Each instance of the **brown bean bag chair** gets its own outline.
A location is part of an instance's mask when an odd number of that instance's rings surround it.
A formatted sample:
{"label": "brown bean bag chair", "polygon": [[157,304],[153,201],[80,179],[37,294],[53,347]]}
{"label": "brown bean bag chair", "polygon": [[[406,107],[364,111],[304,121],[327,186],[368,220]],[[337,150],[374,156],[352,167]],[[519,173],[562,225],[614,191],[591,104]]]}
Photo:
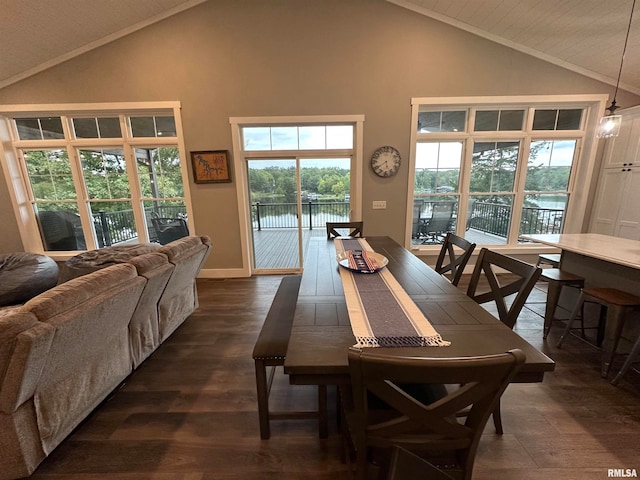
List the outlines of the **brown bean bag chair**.
{"label": "brown bean bag chair", "polygon": [[57,263],[50,257],[43,255],[25,252],[20,253],[0,254],[0,306],[8,306],[23,303],[43,292],[54,287],[57,283],[59,271]]}

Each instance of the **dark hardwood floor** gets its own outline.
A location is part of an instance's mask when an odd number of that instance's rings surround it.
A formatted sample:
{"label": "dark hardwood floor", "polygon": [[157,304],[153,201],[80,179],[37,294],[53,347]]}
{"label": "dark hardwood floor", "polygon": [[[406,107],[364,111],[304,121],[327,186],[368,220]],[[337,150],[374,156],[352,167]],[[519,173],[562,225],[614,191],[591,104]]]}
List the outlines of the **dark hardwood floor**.
{"label": "dark hardwood floor", "polygon": [[[252,348],[281,277],[275,275],[243,279],[198,281],[200,308],[103,404],[42,463],[31,479],[125,479],[192,480],[349,479],[346,467],[340,460],[340,441],[334,421],[328,439],[318,439],[316,421],[286,420],[272,422],[272,439],[264,441],[259,438]],[[556,324],[547,341],[543,341],[541,333],[545,296],[543,283],[532,294],[516,325],[517,332],[557,361],[556,371],[546,375],[543,384],[511,384],[502,400],[504,436],[495,435],[491,420],[480,443],[474,474],[474,480],[606,479],[610,468],[640,468],[640,374],[632,369],[618,387],[613,387],[599,376],[599,350],[573,336],[559,350],[554,346],[562,327]],[[315,400],[315,388],[288,385],[285,377],[279,374],[272,393],[272,404],[311,405]]]}

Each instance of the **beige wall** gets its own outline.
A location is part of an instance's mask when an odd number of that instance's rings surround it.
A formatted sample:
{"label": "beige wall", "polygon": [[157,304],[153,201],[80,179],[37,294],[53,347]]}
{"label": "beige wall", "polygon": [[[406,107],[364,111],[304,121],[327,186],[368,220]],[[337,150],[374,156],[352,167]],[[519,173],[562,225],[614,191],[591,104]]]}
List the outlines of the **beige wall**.
{"label": "beige wall", "polygon": [[[406,160],[410,152],[410,97],[447,96],[611,93],[613,88],[430,19],[382,0],[331,0],[313,1],[287,0],[212,0],[0,91],[0,104],[150,101],[180,100],[187,150],[232,149],[229,116],[365,114],[364,133],[363,217],[367,235],[386,234],[403,241],[408,168],[405,160],[399,174],[390,179],[380,179],[372,173],[366,160],[377,147],[388,144],[397,147]],[[235,178],[232,184],[191,184],[197,233],[211,235],[215,246],[205,268],[239,268],[241,264]],[[15,248],[17,236],[14,222],[3,220],[12,216],[3,183],[0,187],[0,221],[9,228],[10,247]],[[618,105],[630,106],[640,103],[640,97],[618,94]],[[387,210],[371,210],[371,200],[387,200]]]}

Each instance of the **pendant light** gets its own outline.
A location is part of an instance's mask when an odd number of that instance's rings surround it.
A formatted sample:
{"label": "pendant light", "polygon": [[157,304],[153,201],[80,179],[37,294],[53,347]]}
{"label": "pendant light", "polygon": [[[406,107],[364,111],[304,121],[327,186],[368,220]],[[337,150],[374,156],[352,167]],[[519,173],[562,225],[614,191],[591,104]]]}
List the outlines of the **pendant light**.
{"label": "pendant light", "polygon": [[624,58],[626,52],[629,36],[636,0],[633,0],[630,17],[625,39],[615,91],[611,105],[607,109],[609,114],[603,117],[600,121],[597,133],[597,138],[604,138],[615,137],[619,135],[622,119],[622,115],[616,115],[615,111],[619,108],[616,104],[616,98],[619,86],[621,74],[623,66]]}

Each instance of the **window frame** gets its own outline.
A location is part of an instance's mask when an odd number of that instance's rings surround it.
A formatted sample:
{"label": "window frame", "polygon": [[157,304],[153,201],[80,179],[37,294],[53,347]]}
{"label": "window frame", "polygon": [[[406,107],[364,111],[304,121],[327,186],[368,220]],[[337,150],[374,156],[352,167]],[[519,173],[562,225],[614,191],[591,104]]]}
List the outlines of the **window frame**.
{"label": "window frame", "polygon": [[[170,146],[178,149],[183,183],[183,198],[191,229],[195,230],[194,218],[191,200],[188,163],[185,149],[180,111],[180,102],[153,102],[85,104],[17,105],[0,105],[0,156],[20,235],[25,250],[46,254],[54,259],[62,261],[74,255],[78,251],[46,251],[41,237],[33,207],[34,199],[22,154],[22,150],[40,150],[61,149],[67,151],[77,192],[81,193],[77,200],[81,222],[85,236],[87,250],[97,248],[92,230],[93,223],[88,209],[82,207],[90,202],[85,190],[79,155],[80,150],[88,148],[103,148],[114,147],[122,149],[127,160],[127,172],[135,162],[135,148],[142,148]],[[45,117],[60,116],[65,134],[63,139],[20,140],[13,126],[13,119],[17,117]],[[90,138],[76,138],[73,130],[73,117],[117,116],[120,120],[122,137]],[[176,137],[132,137],[128,125],[128,117],[133,116],[164,116],[173,115],[176,128]],[[148,199],[141,195],[140,184],[132,181],[129,201],[132,205],[139,241],[148,241],[145,221],[141,209],[142,201]]]}
{"label": "window frame", "polygon": [[[576,154],[567,191],[571,199],[568,206],[564,226],[565,233],[580,233],[588,223],[587,213],[590,202],[588,189],[574,189],[576,185],[590,185],[594,172],[598,142],[595,135],[599,119],[603,113],[608,97],[604,95],[552,95],[548,96],[476,97],[412,97],[411,132],[405,230],[405,247],[414,251],[426,253],[441,249],[440,245],[430,246],[411,245],[416,156],[417,144],[421,142],[435,142],[458,141],[463,142],[463,147],[458,200],[464,210],[470,194],[469,189],[471,161],[474,141],[520,141],[520,149],[514,188],[514,202],[507,243],[503,245],[492,245],[491,248],[506,253],[518,253],[524,248],[541,249],[539,245],[517,243],[525,183],[527,161],[531,142],[538,140],[576,140]],[[458,111],[463,110],[467,112],[464,132],[445,132],[419,133],[417,126],[420,107],[441,111]],[[526,118],[522,130],[473,131],[476,110],[502,110],[525,109]],[[533,112],[537,109],[570,109],[580,108],[584,111],[580,130],[533,130]]]}

